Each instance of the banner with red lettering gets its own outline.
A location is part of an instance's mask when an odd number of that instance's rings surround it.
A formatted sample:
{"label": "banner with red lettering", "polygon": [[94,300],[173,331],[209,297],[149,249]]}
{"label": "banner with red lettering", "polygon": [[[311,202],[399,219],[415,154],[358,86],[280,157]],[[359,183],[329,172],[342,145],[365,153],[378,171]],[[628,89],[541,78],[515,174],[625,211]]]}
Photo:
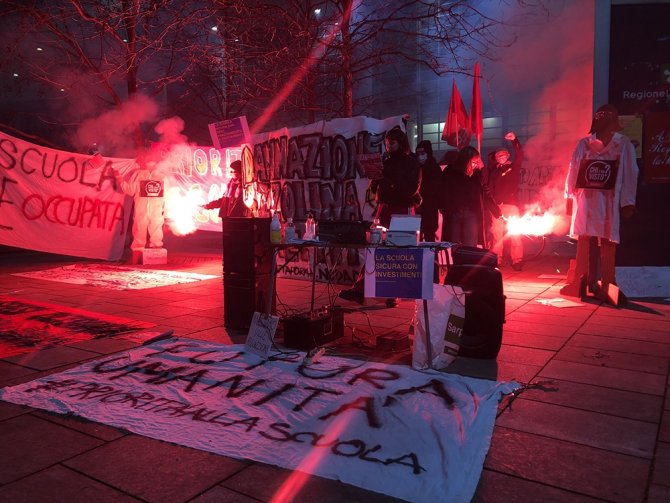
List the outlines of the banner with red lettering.
{"label": "banner with red lettering", "polygon": [[92,156],[56,150],[36,145],[10,136],[0,132],[0,244],[51,253],[98,259],[117,260],[122,256],[132,201],[123,194],[114,173],[123,174],[134,166],[134,160],[105,158],[103,162],[97,163]]}

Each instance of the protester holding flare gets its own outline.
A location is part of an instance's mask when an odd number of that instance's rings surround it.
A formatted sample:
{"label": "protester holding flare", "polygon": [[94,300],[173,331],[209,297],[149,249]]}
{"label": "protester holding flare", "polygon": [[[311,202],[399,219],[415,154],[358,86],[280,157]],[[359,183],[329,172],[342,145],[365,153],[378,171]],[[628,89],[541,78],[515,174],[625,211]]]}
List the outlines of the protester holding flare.
{"label": "protester holding flare", "polygon": [[[577,249],[574,269],[568,273],[569,283],[560,290],[562,294],[570,296],[586,296],[586,287],[600,299],[611,302],[616,301],[609,295],[610,285],[616,285],[615,272],[615,257],[616,245],[620,240],[619,228],[621,215],[625,218],[631,217],[635,207],[638,171],[635,150],[630,140],[618,132],[623,129],[619,122],[617,109],[611,105],[605,105],[596,110],[588,136],[580,140],[572,156],[566,181],[566,196],[572,203],[572,218],[570,235],[577,238]],[[589,255],[592,238],[598,239],[600,265]]]}
{"label": "protester holding flare", "polygon": [[482,180],[481,171],[483,164],[478,150],[470,146],[461,149],[458,153],[455,161],[443,171],[443,195],[441,205],[443,210],[444,218],[442,229],[442,240],[454,242],[469,246],[485,245],[484,232],[484,211],[491,211],[496,219],[501,216],[500,208],[496,205]]}
{"label": "protester holding flare", "polygon": [[218,199],[210,202],[202,207],[206,209],[211,209],[220,208],[219,213],[219,218],[230,217],[246,217],[251,216],[250,209],[244,204],[244,190],[242,184],[242,163],[239,159],[230,163],[230,174],[231,178],[227,186],[225,195]]}
{"label": "protester holding flare", "polygon": [[503,218],[495,218],[491,220],[490,230],[491,236],[491,250],[498,255],[498,265],[502,267],[505,263],[504,250],[504,244],[509,238],[510,246],[510,258],[513,270],[521,271],[524,251],[521,236],[517,234],[506,237],[506,219],[519,216],[518,198],[521,162],[523,162],[523,150],[520,142],[513,131],[505,134],[505,139],[511,142],[514,149],[514,158],[512,162],[510,152],[505,148],[497,149],[483,172],[483,182],[488,188],[496,204],[500,207]]}

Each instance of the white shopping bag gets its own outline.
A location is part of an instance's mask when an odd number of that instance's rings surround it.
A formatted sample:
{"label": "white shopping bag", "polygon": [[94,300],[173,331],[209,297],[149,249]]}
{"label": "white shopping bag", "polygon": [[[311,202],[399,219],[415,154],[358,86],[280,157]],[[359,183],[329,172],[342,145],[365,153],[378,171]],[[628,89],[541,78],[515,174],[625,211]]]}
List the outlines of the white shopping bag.
{"label": "white shopping bag", "polygon": [[412,367],[419,370],[428,368],[439,369],[446,368],[457,356],[465,318],[465,294],[460,286],[433,284],[433,299],[427,301],[430,338],[430,349],[427,344],[426,325],[424,314],[423,299],[416,300],[416,312],[414,320],[414,338],[412,360]]}

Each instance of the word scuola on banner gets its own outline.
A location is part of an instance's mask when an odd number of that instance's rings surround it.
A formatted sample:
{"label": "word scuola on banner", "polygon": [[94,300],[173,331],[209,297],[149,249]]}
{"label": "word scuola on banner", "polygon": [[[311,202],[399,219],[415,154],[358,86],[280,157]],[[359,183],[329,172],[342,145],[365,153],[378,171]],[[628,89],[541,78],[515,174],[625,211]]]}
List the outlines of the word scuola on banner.
{"label": "word scuola on banner", "polygon": [[58,412],[74,414],[143,435],[233,457],[245,458],[311,473],[411,501],[469,501],[474,493],[491,437],[499,399],[519,386],[515,383],[499,383],[430,371],[420,372],[406,367],[326,356],[315,365],[304,364],[304,353],[277,354],[264,361],[245,351],[243,345],[226,346],[205,341],[169,339],[93,361],[34,381],[0,390],[2,400]]}

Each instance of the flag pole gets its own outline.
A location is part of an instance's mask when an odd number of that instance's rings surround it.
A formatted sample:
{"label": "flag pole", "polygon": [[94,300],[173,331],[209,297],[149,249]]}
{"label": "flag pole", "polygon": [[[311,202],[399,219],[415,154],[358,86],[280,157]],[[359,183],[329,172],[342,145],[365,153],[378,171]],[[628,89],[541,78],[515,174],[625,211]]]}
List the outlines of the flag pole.
{"label": "flag pole", "polygon": [[470,112],[471,128],[472,133],[476,135],[477,139],[477,147],[481,155],[481,145],[483,130],[483,125],[482,106],[480,90],[480,79],[481,79],[479,62],[476,62],[474,69],[471,108]]}

